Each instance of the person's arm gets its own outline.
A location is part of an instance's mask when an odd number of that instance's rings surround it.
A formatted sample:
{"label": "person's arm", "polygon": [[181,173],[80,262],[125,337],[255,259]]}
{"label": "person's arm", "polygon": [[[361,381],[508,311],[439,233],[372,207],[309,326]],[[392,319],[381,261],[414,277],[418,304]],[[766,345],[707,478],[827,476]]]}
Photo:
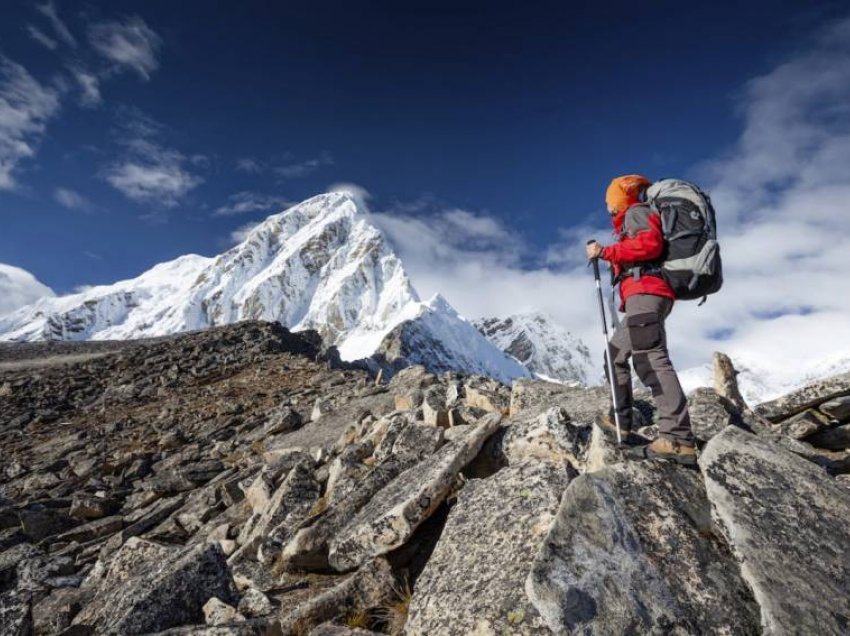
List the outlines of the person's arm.
{"label": "person's arm", "polygon": [[617,265],[655,260],[661,255],[664,249],[664,241],[660,216],[647,208],[640,206],[628,211],[625,222],[626,237],[617,243],[603,248],[601,258]]}

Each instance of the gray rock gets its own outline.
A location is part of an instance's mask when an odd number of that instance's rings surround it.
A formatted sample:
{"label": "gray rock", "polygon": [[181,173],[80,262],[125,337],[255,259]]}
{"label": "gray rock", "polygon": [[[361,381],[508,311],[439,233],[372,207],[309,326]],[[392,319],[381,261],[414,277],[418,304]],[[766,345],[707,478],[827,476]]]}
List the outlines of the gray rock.
{"label": "gray rock", "polygon": [[419,524],[430,516],[443,500],[450,489],[458,472],[477,455],[485,441],[499,428],[502,416],[494,414],[485,418],[462,440],[445,445],[433,455],[407,471],[391,482],[359,511],[353,519],[333,537],[329,544],[329,563],[339,571],[350,570],[364,563],[372,557],[387,553],[405,543]]}
{"label": "gray rock", "polygon": [[805,442],[817,447],[832,450],[841,450],[850,448],[850,423],[829,428],[826,428],[806,437]]}
{"label": "gray rock", "polygon": [[850,395],[829,400],[821,404],[818,408],[822,412],[828,416],[842,423],[850,419]]}
{"label": "gray rock", "polygon": [[781,421],[774,425],[773,429],[794,439],[801,440],[820,431],[830,424],[823,415],[818,411],[814,409],[809,409],[803,412],[789,418]]}
{"label": "gray rock", "polygon": [[850,545],[850,492],[842,488],[820,468],[773,443],[732,427],[710,441],[699,458],[713,512],[741,565],[741,573],[751,588],[760,607],[762,623],[766,633],[797,633],[846,634],[850,625],[850,553],[844,547]]}
{"label": "gray rock", "polygon": [[[395,455],[391,454],[363,478],[351,492],[341,500],[330,505],[324,510],[306,519],[295,532],[281,553],[281,564],[287,569],[328,569],[328,542],[364,506],[382,489],[399,475],[419,461],[422,457],[417,453]],[[438,431],[442,430],[432,427],[420,427]]]}
{"label": "gray rock", "polygon": [[355,610],[368,610],[378,608],[391,596],[394,580],[390,566],[382,557],[368,562],[345,580],[334,587],[312,598],[285,616],[281,617],[284,636],[300,636],[319,624],[342,616]]}
{"label": "gray rock", "polygon": [[33,625],[30,598],[28,594],[12,591],[0,593],[0,627],[4,636],[28,636],[32,634]]}
{"label": "gray rock", "polygon": [[472,377],[465,382],[464,387],[465,402],[467,406],[481,409],[488,412],[500,414],[507,414],[510,406],[510,390],[495,380],[479,377]]}
{"label": "gray rock", "polygon": [[303,425],[303,420],[302,416],[288,405],[284,405],[271,413],[263,427],[264,434],[273,434],[289,432],[296,430]]}
{"label": "gray rock", "polygon": [[452,509],[436,547],[417,581],[411,602],[405,634],[418,635],[442,634],[464,636],[468,634],[550,634],[536,610],[528,601],[523,587],[530,568],[529,555],[537,552],[548,531],[559,503],[561,494],[569,479],[566,468],[550,462],[532,460],[525,463],[504,468],[488,479],[472,479],[465,485]]}
{"label": "gray rock", "polygon": [[[98,633],[121,635],[142,634],[193,623],[203,623],[203,606],[212,596],[234,605],[238,598],[225,558],[217,544],[203,544],[184,550],[144,545],[150,542],[135,539],[124,546],[97,591],[95,600],[74,619],[74,624],[95,627]],[[151,556],[159,557],[150,561]]]}
{"label": "gray rock", "polygon": [[583,460],[589,441],[591,431],[589,426],[574,426],[565,410],[560,407],[552,407],[535,418],[524,421],[513,420],[508,423],[505,433],[501,441],[502,451],[509,464],[521,463],[529,460],[559,463],[569,463],[577,469],[583,466]]}
{"label": "gray rock", "polygon": [[450,426],[448,410],[445,403],[445,394],[442,386],[433,386],[426,390],[421,404],[423,417],[424,422],[429,425],[445,428]]}
{"label": "gray rock", "polygon": [[268,597],[262,592],[255,588],[250,587],[244,591],[237,608],[239,613],[250,618],[263,616],[267,616],[273,612],[274,608]]}
{"label": "gray rock", "polygon": [[774,422],[785,419],[809,408],[815,407],[834,398],[850,395],[850,372],[817,381],[779,398],[761,404],[755,407],[756,413]]}
{"label": "gray rock", "polygon": [[70,627],[73,619],[92,594],[86,590],[67,588],[53,590],[50,594],[35,604],[32,610],[33,630],[35,634],[57,634]]}
{"label": "gray rock", "polygon": [[82,525],[76,527],[57,536],[53,540],[56,542],[67,542],[76,541],[80,543],[88,542],[98,538],[114,534],[123,528],[123,520],[121,516],[112,516],[94,520]]}
{"label": "gray rock", "polygon": [[74,494],[69,514],[73,517],[86,520],[97,519],[111,515],[117,511],[119,506],[115,500],[103,497],[98,497],[82,493]]}
{"label": "gray rock", "polygon": [[239,614],[235,608],[215,597],[211,597],[204,605],[202,609],[204,616],[207,625],[215,626],[226,625],[232,623],[242,622],[246,619]]}
{"label": "gray rock", "polygon": [[328,624],[320,625],[309,632],[309,636],[376,636],[379,632],[358,628],[351,628],[340,625]]}
{"label": "gray rock", "polygon": [[712,389],[701,387],[696,389],[688,395],[688,408],[693,432],[696,438],[704,442],[710,439],[732,423],[732,415],[724,403],[723,399]]}
{"label": "gray rock", "polygon": [[555,521],[535,559],[525,587],[529,597],[554,633],[609,634],[637,634],[758,633],[758,612],[725,544],[712,532],[709,508],[698,473],[681,467],[653,462],[625,462],[577,477],[566,489]]}
{"label": "gray rock", "polygon": [[321,486],[315,478],[311,462],[304,461],[297,464],[290,472],[271,498],[267,507],[255,520],[248,535],[244,540],[242,546],[229,559],[232,563],[243,558],[252,558],[256,555],[257,559],[264,564],[270,564],[279,553],[280,549],[289,538],[290,534],[301,520],[306,517],[312,507],[321,495]]}

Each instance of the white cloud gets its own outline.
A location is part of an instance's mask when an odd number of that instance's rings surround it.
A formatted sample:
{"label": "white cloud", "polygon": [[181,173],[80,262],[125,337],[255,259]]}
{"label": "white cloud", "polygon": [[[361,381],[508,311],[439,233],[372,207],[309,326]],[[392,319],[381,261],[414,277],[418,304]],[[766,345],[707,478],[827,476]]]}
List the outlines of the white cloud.
{"label": "white cloud", "polygon": [[300,162],[277,166],[272,170],[279,176],[286,179],[302,178],[310,174],[319,168],[324,166],[333,165],[333,159],[329,153],[321,153],[318,157]]}
{"label": "white cloud", "polygon": [[58,43],[39,29],[31,25],[27,25],[26,30],[32,39],[50,50],[56,50]]}
{"label": "white cloud", "polygon": [[[808,50],[748,84],[739,105],[744,124],[740,139],[723,157],[701,167],[700,182],[710,190],[717,212],[725,269],[725,288],[700,308],[693,302],[679,302],[668,323],[671,354],[678,369],[685,369],[710,363],[713,350],[723,350],[764,382],[768,395],[792,387],[806,377],[850,367],[850,296],[847,281],[850,266],[850,215],[845,211],[850,199],[850,40],[850,19],[834,24],[812,41]],[[589,345],[601,351],[601,332],[592,275],[584,263],[584,240],[590,235],[610,243],[604,215],[565,231],[541,254],[542,264],[529,269],[529,248],[495,217],[460,211],[412,210],[383,212],[374,216],[398,250],[417,289],[424,297],[439,290],[467,317],[506,315],[523,310],[545,310]],[[750,384],[751,396],[760,388]]]}
{"label": "white cloud", "polygon": [[93,207],[90,201],[74,190],[63,188],[56,188],[54,192],[54,199],[62,206],[72,210],[86,211],[90,211]]}
{"label": "white cloud", "polygon": [[16,186],[14,171],[20,162],[35,155],[37,146],[43,136],[47,123],[58,111],[60,106],[59,93],[55,89],[42,85],[30,75],[24,67],[0,55],[0,190],[13,190]]}
{"label": "white cloud", "polygon": [[80,92],[79,101],[80,105],[89,108],[95,107],[101,104],[102,100],[100,89],[100,80],[97,75],[81,67],[75,66],[71,66],[69,70],[77,84]]}
{"label": "white cloud", "polygon": [[327,192],[344,192],[349,194],[365,208],[367,207],[367,203],[371,198],[371,194],[363,187],[353,183],[340,182],[329,185],[327,188]]}
{"label": "white cloud", "polygon": [[213,212],[213,216],[227,216],[236,215],[258,211],[277,212],[292,204],[282,197],[278,196],[260,194],[252,192],[244,191],[231,195],[228,199],[228,203],[218,208]]}
{"label": "white cloud", "polygon": [[176,150],[162,146],[158,143],[148,139],[136,138],[124,141],[127,151],[125,156],[105,169],[103,175],[106,181],[129,198],[140,203],[150,204],[166,207],[174,207],[190,191],[204,180],[186,169],[187,158]]}
{"label": "white cloud", "polygon": [[261,223],[261,220],[256,222],[249,222],[242,225],[230,233],[230,240],[232,244],[237,244],[243,242],[251,231]]}
{"label": "white cloud", "polygon": [[124,22],[108,21],[92,25],[89,29],[89,40],[94,49],[104,57],[118,66],[133,69],[143,80],[148,80],[150,76],[160,65],[157,56],[162,45],[162,39],[138,16],[126,18]]}
{"label": "white cloud", "polygon": [[0,263],[0,316],[7,314],[19,308],[35,302],[40,298],[55,295],[51,289],[37,280],[31,273],[18,267]]}
{"label": "white cloud", "polygon": [[57,36],[68,45],[72,47],[77,47],[77,41],[64,23],[59,17],[55,4],[51,1],[44,4],[36,6],[37,10],[49,20]]}
{"label": "white cloud", "polygon": [[251,157],[238,158],[236,162],[236,170],[240,172],[249,173],[262,173],[266,168],[265,164]]}

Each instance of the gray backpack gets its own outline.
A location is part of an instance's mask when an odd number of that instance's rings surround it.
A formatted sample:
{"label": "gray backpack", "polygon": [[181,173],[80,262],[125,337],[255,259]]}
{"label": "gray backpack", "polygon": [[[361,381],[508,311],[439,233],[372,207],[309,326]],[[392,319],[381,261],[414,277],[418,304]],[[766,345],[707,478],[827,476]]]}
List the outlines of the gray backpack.
{"label": "gray backpack", "polygon": [[674,179],[663,179],[652,184],[646,191],[646,202],[660,215],[665,243],[665,250],[659,263],[648,271],[664,278],[672,288],[677,298],[687,300],[707,297],[720,289],[723,281],[720,249],[717,239],[715,212],[709,197],[696,186],[685,181]]}

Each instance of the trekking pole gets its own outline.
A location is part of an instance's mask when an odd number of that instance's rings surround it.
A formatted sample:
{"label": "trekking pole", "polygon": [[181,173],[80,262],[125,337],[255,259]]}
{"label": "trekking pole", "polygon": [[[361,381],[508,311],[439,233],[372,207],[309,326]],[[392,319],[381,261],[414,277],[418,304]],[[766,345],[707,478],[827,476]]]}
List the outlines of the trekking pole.
{"label": "trekking pole", "polygon": [[[598,257],[591,259],[593,269],[604,336],[605,340],[605,357],[608,368],[608,377],[614,413],[617,440],[618,446],[622,444],[618,406],[616,393],[613,362],[611,358],[609,335],[605,310],[605,305],[604,296],[601,285],[601,281]],[[596,241],[590,240],[588,244]]]}

